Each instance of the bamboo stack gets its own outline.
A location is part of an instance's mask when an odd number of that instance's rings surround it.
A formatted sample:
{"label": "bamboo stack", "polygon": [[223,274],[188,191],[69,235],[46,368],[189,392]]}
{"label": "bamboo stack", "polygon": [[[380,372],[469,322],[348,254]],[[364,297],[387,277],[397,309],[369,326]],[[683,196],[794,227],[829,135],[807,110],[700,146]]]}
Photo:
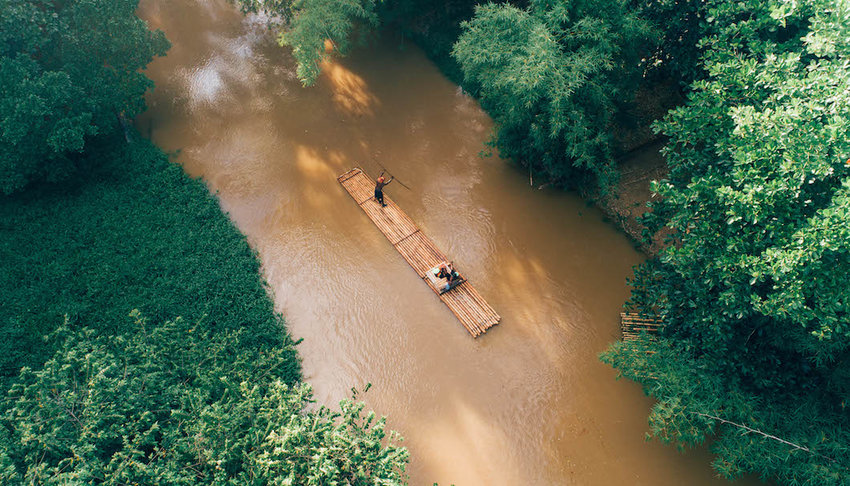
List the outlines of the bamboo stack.
{"label": "bamboo stack", "polygon": [[340,183],[410,265],[446,305],[473,337],[478,337],[499,322],[501,318],[467,280],[441,295],[440,288],[445,285],[445,280],[439,279],[435,283],[427,276],[430,270],[448,259],[416,225],[387,195],[383,196],[387,207],[382,207],[374,198],[375,182],[359,168],[355,168],[337,177]]}
{"label": "bamboo stack", "polygon": [[624,341],[639,339],[643,333],[651,335],[659,332],[663,325],[663,321],[657,317],[642,315],[638,313],[621,313],[621,328]]}

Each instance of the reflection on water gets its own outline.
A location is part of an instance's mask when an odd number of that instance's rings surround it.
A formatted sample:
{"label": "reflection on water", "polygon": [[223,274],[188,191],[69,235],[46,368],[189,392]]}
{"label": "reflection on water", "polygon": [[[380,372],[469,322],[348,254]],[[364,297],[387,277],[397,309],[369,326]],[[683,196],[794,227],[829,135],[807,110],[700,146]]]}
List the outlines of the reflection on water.
{"label": "reflection on water", "polygon": [[[681,454],[644,438],[649,401],[634,384],[614,381],[615,372],[599,362],[596,355],[618,336],[618,312],[628,293],[624,280],[641,256],[593,210],[571,195],[528,187],[527,177],[497,158],[479,158],[493,124],[474,102],[449,82],[416,49],[397,50],[391,41],[360,51],[344,61],[328,63],[315,88],[303,89],[294,75],[293,61],[256,18],[244,18],[225,1],[143,0],[139,12],[173,41],[171,52],[148,68],[157,87],[138,126],[171,153],[190,175],[202,177],[258,253],[277,306],[296,337],[305,339],[301,347],[306,378],[314,385],[318,401],[330,405],[347,396],[352,386],[374,385],[364,400],[404,435],[412,455],[411,484],[504,485],[595,484],[716,485],[706,453]],[[375,176],[385,166],[411,189],[393,183],[387,192],[457,264],[504,320],[479,340],[473,340],[341,188],[334,177],[354,165]]]}

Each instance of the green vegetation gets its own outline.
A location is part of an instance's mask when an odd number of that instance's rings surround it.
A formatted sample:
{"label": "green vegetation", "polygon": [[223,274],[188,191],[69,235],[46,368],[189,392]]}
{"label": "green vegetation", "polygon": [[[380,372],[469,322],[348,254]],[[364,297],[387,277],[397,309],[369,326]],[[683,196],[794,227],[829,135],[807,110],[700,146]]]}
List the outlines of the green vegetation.
{"label": "green vegetation", "polygon": [[1,478],[6,482],[156,484],[348,484],[352,485],[401,484],[408,451],[394,446],[384,447],[384,420],[362,414],[363,405],[344,400],[340,414],[323,407],[316,411],[305,412],[311,393],[308,385],[289,386],[275,376],[292,364],[289,347],[263,349],[244,345],[250,328],[229,332],[214,332],[202,321],[193,324],[181,319],[150,327],[137,311],[134,331],[118,338],[100,336],[89,328],[71,333],[65,325],[56,332],[62,337],[62,348],[38,371],[24,370],[9,396],[16,402],[3,419],[12,446],[0,451]]}
{"label": "green vegetation", "polygon": [[0,320],[6,337],[0,345],[0,362],[6,376],[15,376],[21,365],[38,366],[54,353],[42,338],[68,317],[71,323],[96,329],[101,335],[120,335],[135,328],[127,313],[136,307],[154,323],[181,316],[192,322],[203,319],[204,326],[227,333],[246,327],[250,328],[244,347],[287,347],[290,365],[280,370],[280,378],[291,384],[301,377],[292,340],[287,336],[259,277],[259,264],[244,238],[222,214],[218,204],[201,183],[191,180],[156,147],[141,141],[126,146],[118,135],[93,141],[78,176],[61,184],[41,184],[0,201],[3,237],[0,241],[0,257],[4,270],[0,275],[4,304],[0,310]]}
{"label": "green vegetation", "polygon": [[[375,11],[375,0],[279,0],[271,2],[256,0],[236,0],[244,12],[264,12],[272,16],[279,31],[278,42],[283,46],[290,46],[297,65],[297,75],[305,86],[313,85],[320,73],[321,63],[334,52],[340,55],[345,55],[350,51],[356,25],[361,25],[367,28],[376,28],[378,20]],[[326,48],[325,41],[331,42],[332,51]]]}
{"label": "green vegetation", "polygon": [[652,83],[674,82],[686,89],[695,80],[702,79],[705,75],[700,66],[699,59],[705,51],[699,44],[704,35],[707,24],[705,20],[707,5],[706,0],[644,0],[640,15],[659,30],[660,36],[644,63],[646,80]]}
{"label": "green vegetation", "polygon": [[621,100],[631,101],[639,76],[641,48],[651,42],[650,26],[631,9],[626,1],[592,0],[569,2],[534,0],[529,9],[520,9],[507,4],[488,4],[477,7],[473,19],[461,24],[463,32],[453,48],[453,55],[460,65],[468,88],[479,97],[483,107],[493,116],[497,129],[495,144],[503,156],[517,160],[541,171],[559,185],[587,187],[595,183],[605,192],[617,178],[611,146],[613,117],[621,108]]}
{"label": "green vegetation", "polygon": [[120,483],[125,484],[401,484],[408,452],[392,443],[397,437],[359,403],[343,400],[340,413],[323,407],[313,411],[310,388],[300,382],[300,366],[295,345],[274,308],[260,275],[256,256],[201,182],[189,178],[158,149],[144,140],[126,144],[118,120],[141,112],[143,92],[153,84],[138,71],[168,44],[161,33],[150,33],[134,14],[136,1],[99,2],[84,0],[45,3],[0,0],[2,31],[0,134],[3,138],[0,183],[6,196],[0,197],[0,334],[0,387],[0,481],[4,484]]}
{"label": "green vegetation", "polygon": [[675,230],[672,244],[662,255],[637,268],[631,307],[660,315],[666,323],[662,334],[648,343],[617,343],[602,358],[640,382],[659,400],[650,415],[652,433],[663,440],[693,445],[714,436],[715,467],[728,478],[751,472],[790,484],[830,485],[850,483],[850,278],[850,72],[850,22],[850,2],[819,0],[802,4],[709,2],[707,36],[703,39],[705,79],[694,83],[687,104],[672,111],[657,127],[670,140],[665,153],[672,173],[655,187],[661,197],[648,220],[653,230],[665,225]]}
{"label": "green vegetation", "polygon": [[153,83],[140,72],[155,56],[164,54],[170,46],[161,31],[151,32],[135,14],[138,0],[35,2],[27,0],[0,0],[0,93],[0,192],[8,194],[20,189],[33,180],[62,180],[76,169],[82,152],[92,136],[112,131],[122,116],[131,119],[144,110],[143,94]]}
{"label": "green vegetation", "polygon": [[288,45],[293,47],[293,54],[297,63],[297,74],[305,85],[313,85],[320,72],[320,62],[328,56],[324,40],[331,41],[333,50],[344,56],[350,51],[351,43],[350,39],[355,22],[360,22],[373,27],[377,25],[377,18],[374,13],[375,0],[301,0],[293,3],[290,27],[279,36],[280,45]]}
{"label": "green vegetation", "polygon": [[300,367],[295,348],[261,281],[256,256],[201,182],[190,179],[157,148],[144,141],[125,145],[120,134],[92,142],[77,177],[63,184],[39,184],[20,194],[0,200],[2,307],[4,389],[11,386],[0,420],[0,482],[96,482],[104,480],[150,484],[270,483],[327,484],[334,480],[367,485],[380,477],[392,484],[403,482],[407,450],[384,444],[384,422],[362,414],[362,404],[344,400],[341,414],[324,408],[308,412],[310,389],[300,381]]}

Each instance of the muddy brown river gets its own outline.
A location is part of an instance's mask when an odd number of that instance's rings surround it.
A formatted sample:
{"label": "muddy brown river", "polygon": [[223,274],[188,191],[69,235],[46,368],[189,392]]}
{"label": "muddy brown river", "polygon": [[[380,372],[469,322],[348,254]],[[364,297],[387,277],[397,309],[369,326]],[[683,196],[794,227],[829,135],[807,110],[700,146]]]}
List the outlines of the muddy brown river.
{"label": "muddy brown river", "polygon": [[[190,175],[202,178],[258,253],[276,305],[300,344],[305,379],[313,385],[319,404],[334,405],[355,387],[373,386],[362,398],[404,436],[412,457],[408,471],[412,485],[687,485],[728,484],[714,477],[706,451],[683,453],[644,438],[651,402],[633,382],[615,381],[616,371],[599,362],[596,355],[618,336],[618,313],[629,292],[625,280],[642,256],[595,210],[573,195],[529,186],[529,176],[496,157],[481,157],[493,123],[477,104],[452,84],[410,43],[388,37],[326,67],[316,86],[301,88],[288,50],[277,46],[261,18],[246,18],[223,0],[143,0],[139,12],[153,27],[163,29],[174,47],[148,69],[157,86],[148,99],[149,111],[137,120],[137,128],[174,156]],[[458,266],[502,317],[502,323],[475,341],[421,280],[336,181],[337,175],[356,165],[376,176],[382,164],[410,188],[394,183],[385,190]]]}

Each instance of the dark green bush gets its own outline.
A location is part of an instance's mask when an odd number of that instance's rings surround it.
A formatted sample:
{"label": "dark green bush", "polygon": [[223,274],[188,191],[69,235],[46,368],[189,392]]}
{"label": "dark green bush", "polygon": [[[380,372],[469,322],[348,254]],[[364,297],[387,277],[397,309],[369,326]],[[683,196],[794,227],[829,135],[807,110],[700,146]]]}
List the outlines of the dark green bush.
{"label": "dark green bush", "polygon": [[641,56],[653,41],[650,25],[625,1],[597,1],[555,2],[534,0],[526,10],[507,4],[490,3],[476,7],[475,16],[462,24],[463,32],[451,52],[463,70],[465,81],[497,123],[495,143],[502,155],[544,172],[554,183],[570,187],[590,188],[596,185],[604,194],[616,183],[617,173],[614,163],[611,132],[614,128],[614,118],[625,101],[631,100],[639,78]]}
{"label": "dark green bush", "polygon": [[21,365],[38,366],[52,353],[41,337],[59,325],[66,314],[72,323],[84,323],[102,335],[119,335],[132,326],[127,312],[136,307],[156,323],[181,315],[192,322],[202,318],[209,328],[223,331],[250,330],[246,336],[251,346],[288,348],[289,364],[281,370],[281,379],[290,384],[301,378],[296,353],[259,276],[259,264],[247,242],[221,210],[202,182],[190,179],[157,148],[144,140],[127,146],[120,137],[96,142],[84,160],[87,169],[74,180],[61,184],[40,184],[26,192],[0,199],[0,292],[4,301],[0,309],[0,366],[5,377],[16,376]]}
{"label": "dark green bush", "polygon": [[257,257],[200,181],[190,179],[158,149],[144,140],[127,146],[121,137],[94,144],[77,179],[60,185],[42,183],[23,193],[0,200],[2,287],[2,363],[8,395],[0,403],[0,482],[52,484],[113,482],[127,484],[403,484],[408,451],[385,441],[396,438],[373,413],[364,414],[364,404],[344,400],[339,413],[324,407],[307,412],[312,401],[310,387],[300,383],[300,366],[294,345],[262,284]]}

